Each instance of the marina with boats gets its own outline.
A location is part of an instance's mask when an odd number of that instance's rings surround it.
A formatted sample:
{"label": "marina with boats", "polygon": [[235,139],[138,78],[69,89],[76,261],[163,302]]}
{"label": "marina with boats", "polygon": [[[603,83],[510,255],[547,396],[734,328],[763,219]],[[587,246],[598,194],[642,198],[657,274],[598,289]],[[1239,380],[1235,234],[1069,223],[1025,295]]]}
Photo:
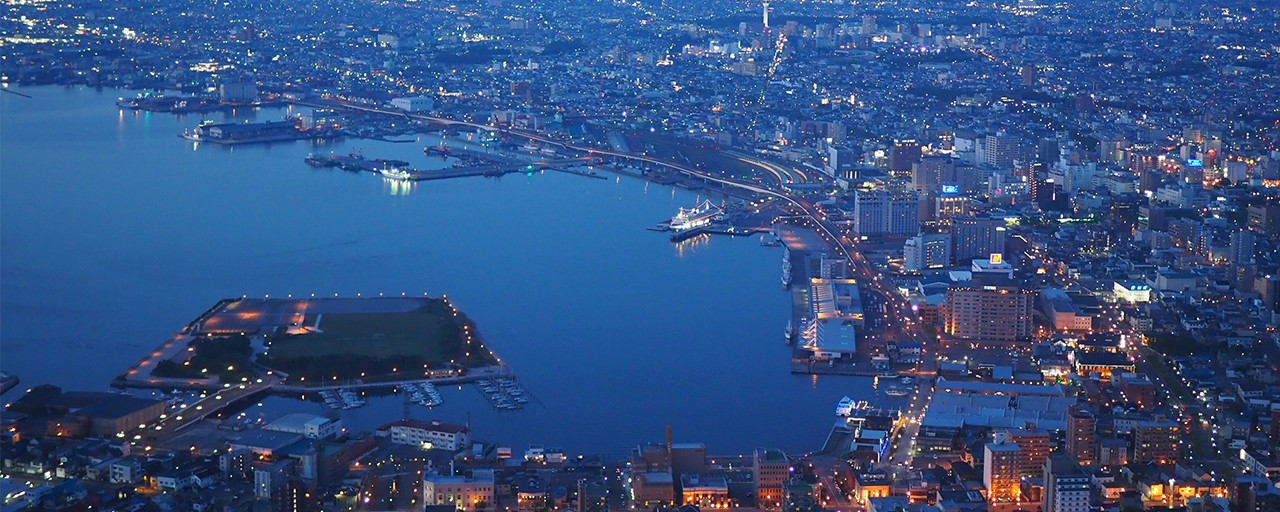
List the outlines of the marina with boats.
{"label": "marina with boats", "polygon": [[518,410],[530,403],[531,397],[523,388],[512,379],[506,378],[476,381],[475,385],[495,409],[502,410]]}
{"label": "marina with boats", "polygon": [[366,406],[366,401],[357,393],[348,389],[343,388],[335,390],[323,390],[319,392],[320,397],[324,400],[326,406],[331,409],[344,410],[348,410]]}
{"label": "marina with boats", "polygon": [[426,407],[435,407],[443,404],[444,402],[435,385],[429,382],[423,382],[419,383],[409,383],[396,387],[401,392],[408,393],[411,402]]}

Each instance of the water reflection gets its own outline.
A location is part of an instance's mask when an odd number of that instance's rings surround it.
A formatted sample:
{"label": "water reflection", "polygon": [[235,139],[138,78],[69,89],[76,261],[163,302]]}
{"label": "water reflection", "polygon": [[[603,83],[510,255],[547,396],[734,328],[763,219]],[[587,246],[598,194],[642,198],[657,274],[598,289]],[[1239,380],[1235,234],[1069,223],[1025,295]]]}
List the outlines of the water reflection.
{"label": "water reflection", "polygon": [[674,243],[677,251],[677,256],[682,258],[686,256],[686,250],[690,256],[695,254],[699,248],[708,245],[710,241],[711,235],[704,233],[687,239]]}
{"label": "water reflection", "polygon": [[389,192],[389,195],[396,196],[405,196],[410,194],[416,186],[416,182],[386,177],[383,177],[384,189]]}

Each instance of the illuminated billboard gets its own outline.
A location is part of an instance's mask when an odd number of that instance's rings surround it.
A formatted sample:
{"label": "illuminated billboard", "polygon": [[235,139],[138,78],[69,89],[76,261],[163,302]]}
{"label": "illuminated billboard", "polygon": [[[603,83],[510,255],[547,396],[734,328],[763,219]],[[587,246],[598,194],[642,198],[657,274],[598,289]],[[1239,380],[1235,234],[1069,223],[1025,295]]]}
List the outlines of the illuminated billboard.
{"label": "illuminated billboard", "polygon": [[1200,159],[1188,159],[1187,161],[1187,165],[1191,167],[1202,167],[1202,160]]}
{"label": "illuminated billboard", "polygon": [[941,187],[942,193],[958,193],[958,185],[942,185]]}

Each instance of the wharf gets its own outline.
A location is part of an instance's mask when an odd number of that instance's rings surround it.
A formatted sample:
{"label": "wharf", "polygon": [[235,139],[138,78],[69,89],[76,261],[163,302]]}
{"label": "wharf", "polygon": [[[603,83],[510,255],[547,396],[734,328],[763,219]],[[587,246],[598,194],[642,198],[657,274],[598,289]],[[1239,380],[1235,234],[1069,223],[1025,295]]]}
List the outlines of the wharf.
{"label": "wharf", "polygon": [[674,243],[679,242],[704,234],[715,234],[733,236],[749,236],[764,231],[768,231],[768,229],[760,228],[740,228],[732,226],[712,225],[708,226],[699,227],[677,232],[670,236],[670,241]]}
{"label": "wharf", "polygon": [[436,169],[417,170],[409,167],[407,161],[379,159],[367,159],[358,154],[321,156],[309,155],[303,160],[309,165],[316,167],[335,167],[354,172],[370,172],[405,181],[426,181],[480,176],[489,177],[500,177],[510,173],[540,171],[546,169],[598,179],[607,179],[593,173],[558,167],[564,165],[590,163],[592,159],[578,158],[549,161],[519,162],[512,161],[484,163],[474,165]]}
{"label": "wharf", "polygon": [[466,384],[481,380],[499,378],[511,378],[514,374],[504,365],[472,368],[464,375],[457,376],[386,381],[345,383],[339,385],[307,386],[275,384],[272,389],[281,394],[302,394],[328,390],[351,389],[366,389],[393,388],[408,384],[430,383],[435,385]]}
{"label": "wharf", "polygon": [[541,161],[525,163],[493,164],[483,164],[461,167],[416,171],[406,179],[415,180],[437,180],[478,176],[493,177],[500,177],[507,174],[523,172],[529,173],[545,170],[550,170],[599,179],[607,179],[599,175],[558,167],[567,164],[576,164],[585,163],[585,158],[548,161]]}
{"label": "wharf", "polygon": [[318,157],[314,155],[307,156],[304,160],[307,164],[316,167],[336,167],[344,170],[356,172],[362,171],[377,172],[381,169],[393,167],[404,167],[408,165],[406,161],[383,159],[365,159],[362,155],[356,154],[334,155]]}
{"label": "wharf", "polygon": [[210,98],[188,97],[178,96],[172,97],[164,96],[144,97],[121,99],[116,102],[117,106],[124,109],[152,112],[180,114],[205,113],[232,110],[239,108],[250,108],[255,109],[287,106],[286,101],[226,102]]}
{"label": "wharf", "polygon": [[858,368],[847,363],[839,363],[835,365],[831,365],[824,361],[793,360],[791,372],[795,374],[830,375],[857,376],[875,377],[884,371],[877,371],[869,368]]}

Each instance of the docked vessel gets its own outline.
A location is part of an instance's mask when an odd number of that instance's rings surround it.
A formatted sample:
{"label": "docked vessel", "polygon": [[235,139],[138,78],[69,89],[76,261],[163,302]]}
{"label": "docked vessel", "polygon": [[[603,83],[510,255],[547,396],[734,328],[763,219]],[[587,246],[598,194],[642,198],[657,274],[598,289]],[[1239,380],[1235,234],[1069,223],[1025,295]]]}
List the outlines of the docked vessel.
{"label": "docked vessel", "polygon": [[19,383],[19,377],[4,372],[0,372],[0,394],[8,391],[14,387]]}
{"label": "docked vessel", "polygon": [[379,174],[385,177],[400,180],[409,180],[413,179],[413,175],[411,172],[394,167],[390,168],[379,169]]}
{"label": "docked vessel", "polygon": [[782,264],[782,274],[781,278],[782,286],[785,288],[789,287],[792,281],[792,266],[790,258],[790,251],[784,251],[784,254]]}
{"label": "docked vessel", "polygon": [[902,397],[906,396],[910,394],[910,390],[906,388],[896,386],[892,386],[885,389],[885,394],[891,397]]}
{"label": "docked vessel", "polygon": [[793,321],[789,320],[784,330],[784,335],[785,343],[789,345],[792,343],[795,333]]}
{"label": "docked vessel", "polygon": [[722,217],[723,210],[715,206],[708,200],[704,200],[702,203],[691,209],[680,208],[676,216],[673,217],[668,224],[671,230],[678,231],[683,231],[703,227],[709,225],[715,220]]}
{"label": "docked vessel", "polygon": [[838,403],[836,409],[836,416],[849,416],[856,405],[851,397],[845,396]]}

